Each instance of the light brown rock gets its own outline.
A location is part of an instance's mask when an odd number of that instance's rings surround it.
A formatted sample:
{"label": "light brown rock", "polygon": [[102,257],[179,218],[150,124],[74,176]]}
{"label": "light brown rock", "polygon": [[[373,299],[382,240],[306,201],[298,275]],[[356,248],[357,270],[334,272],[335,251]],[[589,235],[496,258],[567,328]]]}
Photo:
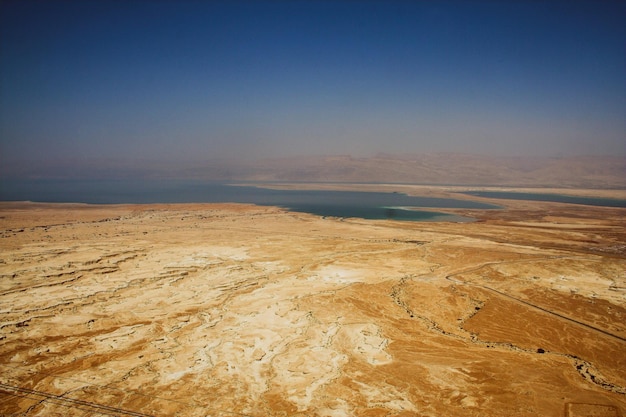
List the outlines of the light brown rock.
{"label": "light brown rock", "polygon": [[500,201],[508,210],[487,211],[453,210],[480,219],[472,223],[421,223],[323,218],[269,207],[221,204],[185,205],[106,206],[0,203],[0,415],[24,414],[34,416],[69,415],[242,416],[534,416],[622,415],[626,409],[626,210],[547,203]]}

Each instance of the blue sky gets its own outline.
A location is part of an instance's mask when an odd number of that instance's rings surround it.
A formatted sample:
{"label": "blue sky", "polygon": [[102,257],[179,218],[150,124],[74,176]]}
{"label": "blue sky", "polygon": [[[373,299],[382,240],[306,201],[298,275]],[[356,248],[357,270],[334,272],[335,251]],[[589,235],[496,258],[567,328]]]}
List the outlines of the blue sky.
{"label": "blue sky", "polygon": [[191,160],[240,157],[246,158],[316,154],[350,154],[364,157],[378,153],[468,152],[487,154],[521,155],[626,154],[626,2],[610,1],[286,1],[5,1],[0,2],[0,163],[75,158],[105,158]]}

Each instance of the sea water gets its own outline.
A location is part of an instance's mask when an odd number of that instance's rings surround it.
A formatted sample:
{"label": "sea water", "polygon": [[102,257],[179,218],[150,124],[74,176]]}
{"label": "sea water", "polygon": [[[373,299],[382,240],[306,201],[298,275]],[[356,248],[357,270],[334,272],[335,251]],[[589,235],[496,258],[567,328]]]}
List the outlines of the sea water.
{"label": "sea water", "polygon": [[[15,180],[9,181],[5,180],[0,185],[0,200],[8,201],[61,202],[67,203],[116,204],[182,203],[248,203],[252,204],[278,206],[294,211],[310,213],[322,216],[343,217],[355,217],[367,219],[387,219],[421,221],[437,219],[444,220],[447,215],[433,211],[416,210],[410,208],[453,208],[486,209],[497,208],[497,206],[465,200],[410,196],[398,193],[346,191],[308,190],[282,190],[197,181],[169,180]],[[448,216],[448,220],[471,220],[455,216]]]}

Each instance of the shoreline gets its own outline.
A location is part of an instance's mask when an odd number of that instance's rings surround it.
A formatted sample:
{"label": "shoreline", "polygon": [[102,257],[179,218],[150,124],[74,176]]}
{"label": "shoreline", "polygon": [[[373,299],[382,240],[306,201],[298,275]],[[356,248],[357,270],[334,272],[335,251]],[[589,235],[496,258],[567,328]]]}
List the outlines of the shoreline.
{"label": "shoreline", "polygon": [[460,198],[468,191],[490,191],[547,194],[559,194],[571,196],[626,199],[626,189],[618,188],[605,189],[585,188],[572,188],[513,186],[486,186],[478,185],[474,186],[458,185],[432,185],[410,184],[379,183],[321,182],[304,183],[296,182],[254,182],[238,181],[229,184],[235,186],[248,186],[271,189],[318,190],[359,191],[386,192],[402,192],[412,196],[425,196],[436,193],[456,195]]}

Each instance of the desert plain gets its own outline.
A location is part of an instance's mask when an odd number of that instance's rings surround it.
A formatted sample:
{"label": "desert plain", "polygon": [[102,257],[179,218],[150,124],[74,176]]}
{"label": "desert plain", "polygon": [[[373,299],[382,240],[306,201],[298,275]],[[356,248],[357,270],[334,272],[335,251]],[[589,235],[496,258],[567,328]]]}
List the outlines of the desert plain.
{"label": "desert plain", "polygon": [[[0,202],[0,416],[597,416],[623,416],[626,411],[626,209],[533,201],[500,200],[470,197],[502,206],[497,210],[438,209],[476,220],[472,222],[422,222],[328,218],[272,207],[237,204],[97,205]],[[459,198],[454,189],[443,187],[403,187],[396,191]],[[567,190],[570,194],[624,197],[624,191]]]}

